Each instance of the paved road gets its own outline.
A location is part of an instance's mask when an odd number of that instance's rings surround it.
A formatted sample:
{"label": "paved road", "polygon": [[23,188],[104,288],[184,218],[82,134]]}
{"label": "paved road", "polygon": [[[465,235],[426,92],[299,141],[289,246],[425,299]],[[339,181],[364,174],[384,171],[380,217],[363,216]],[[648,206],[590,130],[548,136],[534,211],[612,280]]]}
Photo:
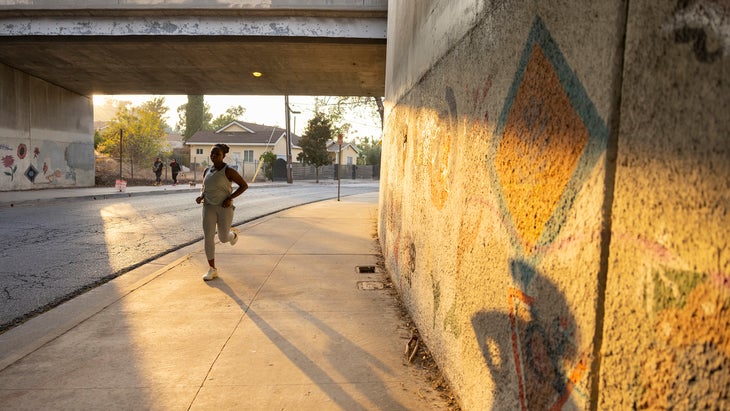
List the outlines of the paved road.
{"label": "paved road", "polygon": [[[194,202],[196,192],[182,192],[99,200],[55,201],[38,203],[31,206],[0,209],[2,248],[0,252],[0,333],[87,290],[180,247],[202,240],[200,218],[201,206]],[[330,184],[304,184],[287,186],[252,188],[236,201],[235,225],[288,208],[337,196],[337,186]],[[341,196],[377,191],[378,183],[342,184]]]}

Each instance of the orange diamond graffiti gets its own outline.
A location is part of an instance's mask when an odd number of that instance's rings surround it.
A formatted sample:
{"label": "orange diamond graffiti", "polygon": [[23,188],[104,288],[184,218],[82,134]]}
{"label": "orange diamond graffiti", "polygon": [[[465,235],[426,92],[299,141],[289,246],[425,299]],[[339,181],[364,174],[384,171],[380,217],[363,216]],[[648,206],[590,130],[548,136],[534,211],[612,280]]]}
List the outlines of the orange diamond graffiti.
{"label": "orange diamond graffiti", "polygon": [[539,45],[535,45],[514,101],[510,109],[495,161],[496,170],[499,177],[507,207],[511,212],[517,233],[526,253],[530,254],[541,235],[568,183],[589,138],[589,133],[581,119],[575,111],[552,66],[545,56]]}
{"label": "orange diamond graffiti", "polygon": [[497,189],[498,200],[507,224],[512,226],[510,231],[516,234],[512,244],[518,253],[527,257],[534,256],[540,246],[549,245],[557,235],[578,191],[606,148],[608,131],[579,80],[572,71],[539,17],[534,24],[498,123],[490,153],[494,161],[491,167],[492,181]]}

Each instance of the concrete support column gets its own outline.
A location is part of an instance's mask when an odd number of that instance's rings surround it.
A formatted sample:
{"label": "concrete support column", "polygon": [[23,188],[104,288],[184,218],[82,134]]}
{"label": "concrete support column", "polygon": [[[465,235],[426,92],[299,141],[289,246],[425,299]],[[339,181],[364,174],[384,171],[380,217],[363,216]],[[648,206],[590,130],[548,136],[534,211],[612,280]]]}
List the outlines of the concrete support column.
{"label": "concrete support column", "polygon": [[94,185],[93,112],[92,99],[68,91],[4,65],[0,65],[0,149],[0,190],[4,191],[67,187],[85,187]]}

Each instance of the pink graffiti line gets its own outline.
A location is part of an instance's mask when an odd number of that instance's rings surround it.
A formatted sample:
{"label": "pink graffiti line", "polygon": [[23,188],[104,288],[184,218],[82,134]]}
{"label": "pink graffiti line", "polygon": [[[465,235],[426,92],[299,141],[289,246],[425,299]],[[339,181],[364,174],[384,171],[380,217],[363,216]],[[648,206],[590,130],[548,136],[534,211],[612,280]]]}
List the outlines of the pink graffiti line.
{"label": "pink graffiti line", "polygon": [[720,287],[726,289],[726,291],[730,291],[730,275],[723,273],[719,271],[710,271],[708,274],[709,278],[713,281]]}
{"label": "pink graffiti line", "polygon": [[570,374],[568,378],[566,385],[566,391],[564,395],[555,402],[551,408],[551,411],[560,411],[569,398],[576,384],[580,380],[587,369],[588,361],[588,355],[584,353],[581,357],[579,361],[573,369]]}
{"label": "pink graffiti line", "polygon": [[655,241],[644,237],[640,235],[631,235],[630,233],[612,232],[613,239],[622,242],[632,242],[636,243],[644,249],[652,252],[657,259],[663,262],[669,263],[673,260],[676,260],[669,249]]}
{"label": "pink graffiti line", "polygon": [[[686,267],[690,265],[670,250],[670,249],[655,241],[639,235],[629,233],[617,232],[612,232],[612,243],[629,244],[635,249],[643,251],[641,254],[655,260],[660,264],[666,267]],[[556,253],[571,247],[597,240],[600,235],[600,230],[586,231],[572,234],[561,240],[545,246],[536,246],[533,251],[542,255]],[[720,287],[726,290],[730,290],[730,273],[724,272],[720,269],[707,272],[708,277]]]}
{"label": "pink graffiti line", "polygon": [[[522,292],[518,289],[510,287],[508,294],[509,314],[511,329],[512,333],[511,338],[516,370],[518,377],[518,386],[521,408],[523,411],[527,411],[528,407],[526,400],[525,383],[519,352],[520,345],[517,327],[517,306],[514,301],[518,300],[527,306],[531,306],[534,302],[534,298]],[[566,391],[561,397],[557,399],[550,409],[552,411],[557,411],[561,410],[573,392],[578,382],[584,375],[588,367],[590,357],[587,353],[583,353],[575,366],[571,371],[566,382]]]}
{"label": "pink graffiti line", "polygon": [[596,230],[595,232],[584,232],[574,233],[560,240],[547,245],[542,245],[536,244],[533,248],[533,253],[544,255],[551,253],[558,252],[576,244],[586,243],[594,240],[600,237],[600,231]]}
{"label": "pink graffiti line", "polygon": [[472,94],[472,108],[474,109],[476,108],[485,101],[492,86],[491,76],[489,76],[485,82],[483,86],[469,89],[467,86],[467,94]]}
{"label": "pink graffiti line", "polygon": [[[484,86],[470,89],[467,86],[466,91],[467,95],[472,95],[472,110],[477,110],[482,103],[486,100],[490,90],[492,86],[492,79],[490,75],[485,82]],[[485,110],[483,118],[483,123],[486,127],[489,121],[489,112]]]}
{"label": "pink graffiti line", "polygon": [[486,208],[486,215],[494,216],[499,221],[506,232],[513,238],[522,243],[520,236],[511,220],[510,216],[503,213],[498,206],[491,202],[481,198],[471,196],[467,198],[467,206],[477,205]]}
{"label": "pink graffiti line", "polygon": [[518,376],[518,385],[521,408],[523,411],[527,411],[526,396],[524,384],[522,368],[519,355],[519,345],[517,331],[517,321],[515,313],[517,308],[513,300],[518,299],[527,305],[531,305],[534,299],[515,288],[510,288],[508,294],[509,314],[512,331],[511,339],[512,341],[513,354],[515,359],[515,365]]}

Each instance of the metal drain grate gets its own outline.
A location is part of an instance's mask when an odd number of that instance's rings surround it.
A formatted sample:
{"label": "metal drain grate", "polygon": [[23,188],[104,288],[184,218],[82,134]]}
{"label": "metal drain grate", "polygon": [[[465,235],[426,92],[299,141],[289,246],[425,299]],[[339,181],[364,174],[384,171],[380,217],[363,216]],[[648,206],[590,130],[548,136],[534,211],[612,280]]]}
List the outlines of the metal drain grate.
{"label": "metal drain grate", "polygon": [[385,286],[383,282],[377,281],[361,281],[357,283],[358,288],[362,290],[380,290],[385,288]]}

